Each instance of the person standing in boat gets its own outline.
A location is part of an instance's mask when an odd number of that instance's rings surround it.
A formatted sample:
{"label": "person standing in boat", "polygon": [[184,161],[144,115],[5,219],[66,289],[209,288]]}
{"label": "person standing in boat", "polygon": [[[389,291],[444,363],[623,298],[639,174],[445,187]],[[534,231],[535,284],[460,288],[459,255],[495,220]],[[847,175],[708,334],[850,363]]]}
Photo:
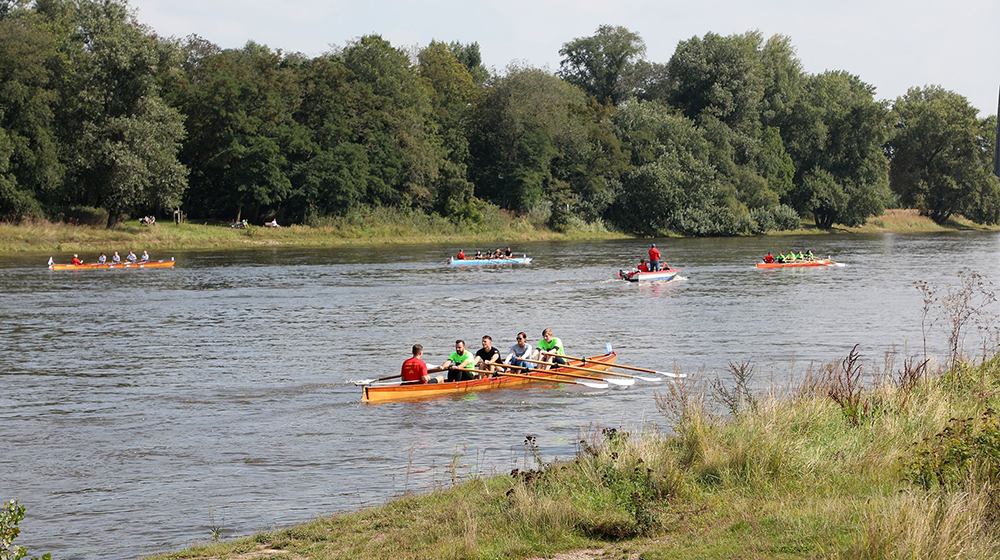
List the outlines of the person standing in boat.
{"label": "person standing in boat", "polygon": [[464,340],[457,340],[455,344],[455,350],[442,365],[441,367],[449,371],[447,379],[448,382],[474,380],[475,376],[474,372],[466,371],[474,368],[475,362],[474,355],[466,349]]}
{"label": "person standing in boat", "polygon": [[488,370],[495,373],[498,369],[497,365],[501,360],[501,356],[498,350],[492,346],[492,338],[488,335],[484,335],[482,339],[482,348],[476,352],[475,359],[476,369]]}
{"label": "person standing in boat", "polygon": [[529,368],[533,367],[532,363],[525,361],[527,359],[531,359],[535,348],[527,344],[527,336],[525,332],[521,332],[516,335],[516,343],[510,348],[510,352],[503,361],[507,364],[520,367]]}
{"label": "person standing in boat", "polygon": [[660,271],[660,253],[656,246],[654,242],[649,250],[649,254],[650,266],[649,264],[650,271]]}
{"label": "person standing in boat", "polygon": [[[565,355],[563,344],[560,338],[554,337],[553,332],[551,328],[545,328],[542,333],[542,340],[537,344],[538,355],[537,360],[547,362],[552,362],[559,365],[565,365],[565,359],[561,357]],[[548,364],[540,367],[549,368]]]}
{"label": "person standing in boat", "polygon": [[417,384],[436,383],[440,381],[440,377],[430,377],[428,373],[427,363],[422,360],[423,348],[421,344],[414,344],[412,348],[412,355],[413,357],[404,361],[401,368],[401,376],[403,384]]}

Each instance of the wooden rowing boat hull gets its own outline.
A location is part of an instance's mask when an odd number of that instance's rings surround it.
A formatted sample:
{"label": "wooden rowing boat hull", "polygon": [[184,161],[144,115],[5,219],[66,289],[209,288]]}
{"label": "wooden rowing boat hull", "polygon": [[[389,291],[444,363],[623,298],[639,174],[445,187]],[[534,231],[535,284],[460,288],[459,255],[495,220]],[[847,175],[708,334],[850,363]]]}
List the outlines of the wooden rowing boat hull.
{"label": "wooden rowing boat hull", "polygon": [[481,265],[516,264],[531,264],[532,258],[527,256],[519,258],[495,259],[460,259],[450,258],[448,264],[453,266],[470,265]]}
{"label": "wooden rowing boat hull", "polygon": [[84,270],[107,269],[169,268],[173,268],[176,263],[172,260],[170,261],[153,261],[146,263],[128,263],[112,264],[108,263],[102,264],[83,264],[79,265],[67,264],[54,264],[49,267],[52,270]]}
{"label": "wooden rowing boat hull", "polygon": [[819,260],[787,263],[756,263],[756,267],[764,269],[779,268],[809,267],[828,266],[836,263],[829,259],[817,259]]}
{"label": "wooden rowing boat hull", "polygon": [[[375,403],[416,400],[444,396],[454,395],[520,386],[528,384],[547,385],[552,383],[536,381],[519,377],[498,376],[468,381],[427,384],[415,384],[368,387],[363,388],[362,402]],[[585,362],[571,361],[567,365],[580,366],[603,371],[616,361],[616,352],[585,359]],[[529,374],[533,376],[562,379],[576,381],[577,377],[559,376],[560,368]],[[563,373],[580,373],[565,369]]]}

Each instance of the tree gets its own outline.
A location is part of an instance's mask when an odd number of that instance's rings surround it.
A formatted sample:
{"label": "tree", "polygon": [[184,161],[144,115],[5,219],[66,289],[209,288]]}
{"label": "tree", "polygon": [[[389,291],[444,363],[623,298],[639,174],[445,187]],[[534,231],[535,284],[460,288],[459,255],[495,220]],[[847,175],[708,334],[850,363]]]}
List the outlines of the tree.
{"label": "tree", "polygon": [[77,23],[73,37],[77,49],[73,55],[79,64],[76,76],[78,93],[72,103],[68,120],[79,125],[74,150],[76,163],[72,172],[87,197],[108,210],[108,228],[115,226],[122,215],[138,208],[155,210],[177,204],[186,184],[187,169],[178,161],[177,155],[184,132],[181,115],[162,101],[155,83],[156,65],[159,59],[155,39],[145,34],[129,13],[126,4],[117,0],[77,3]]}
{"label": "tree", "polygon": [[[835,222],[851,226],[863,224],[868,217],[881,214],[888,194],[888,163],[882,149],[888,137],[888,112],[884,104],[874,100],[874,88],[847,72],[831,71],[805,79],[803,94],[795,103],[789,121],[780,133],[796,170],[795,185],[783,200],[802,214],[813,214],[819,227],[831,227]],[[839,200],[839,195],[830,194],[833,185],[848,198],[846,204],[833,203]]]}
{"label": "tree", "polygon": [[982,123],[976,118],[977,112],[964,97],[937,86],[915,87],[897,99],[893,107],[895,133],[889,143],[891,158],[891,186],[903,204],[917,208],[921,213],[942,224],[955,214],[960,214],[983,223],[997,223],[1000,218],[1000,187],[995,176],[989,173],[989,153],[992,149]]}
{"label": "tree", "polygon": [[558,76],[577,86],[601,103],[608,103],[618,106],[627,92],[623,86],[625,79],[635,64],[645,53],[645,45],[640,36],[624,27],[620,26],[601,25],[594,36],[578,38],[564,44],[559,52],[562,57]]}

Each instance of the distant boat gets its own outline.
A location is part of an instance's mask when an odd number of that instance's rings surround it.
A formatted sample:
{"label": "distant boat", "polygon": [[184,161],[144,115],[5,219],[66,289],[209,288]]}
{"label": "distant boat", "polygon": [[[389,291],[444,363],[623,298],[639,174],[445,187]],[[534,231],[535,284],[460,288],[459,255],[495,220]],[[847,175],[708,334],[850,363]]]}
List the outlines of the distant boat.
{"label": "distant boat", "polygon": [[805,261],[797,261],[786,263],[780,263],[776,262],[772,263],[766,263],[760,262],[756,263],[756,267],[764,269],[777,268],[804,267],[813,267],[837,265],[841,264],[829,259],[815,259],[817,260]]}
{"label": "distant boat", "polygon": [[127,269],[150,268],[173,268],[175,264],[174,258],[168,261],[155,261],[130,263],[126,262],[116,264],[108,263],[101,264],[97,263],[87,264],[56,264],[50,261],[49,270],[82,270],[105,269]]}
{"label": "distant boat", "polygon": [[532,258],[525,255],[520,258],[481,259],[457,259],[453,257],[449,259],[447,265],[480,265],[489,264],[493,265],[514,264],[529,264],[532,262]]}

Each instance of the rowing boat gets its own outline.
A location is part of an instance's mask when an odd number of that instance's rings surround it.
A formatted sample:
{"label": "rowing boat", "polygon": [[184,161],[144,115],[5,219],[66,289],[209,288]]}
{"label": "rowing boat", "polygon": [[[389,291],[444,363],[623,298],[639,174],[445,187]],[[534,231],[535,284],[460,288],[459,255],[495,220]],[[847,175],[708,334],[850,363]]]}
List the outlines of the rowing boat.
{"label": "rowing boat", "polygon": [[90,264],[81,264],[77,265],[71,264],[55,264],[49,265],[49,270],[82,270],[105,269],[119,269],[142,268],[173,268],[176,262],[172,259],[169,261],[152,261],[144,263],[139,262],[133,263],[122,263],[116,264],[108,263],[100,264],[96,263]]}
{"label": "rowing boat", "polygon": [[484,259],[457,259],[453,257],[449,259],[448,264],[451,265],[460,265],[509,264],[530,264],[533,258],[524,256],[519,258]]}
{"label": "rowing boat", "polygon": [[789,263],[764,263],[762,262],[756,263],[756,267],[764,269],[779,268],[804,267],[809,267],[828,266],[837,264],[836,262],[830,259],[816,259],[818,260],[806,261],[797,261]]}
{"label": "rowing boat", "polygon": [[665,270],[644,272],[642,271],[631,271],[619,270],[618,277],[624,280],[631,282],[664,281],[669,281],[676,277],[680,270],[676,269],[667,269]]}
{"label": "rowing boat", "polygon": [[[363,388],[362,402],[375,403],[412,400],[449,395],[459,395],[471,392],[477,392],[540,383],[525,377],[535,377],[573,381],[578,377],[560,376],[559,373],[575,373],[568,369],[554,368],[549,370],[533,371],[524,377],[512,377],[504,376],[490,377],[468,381],[422,384],[391,385],[385,386],[367,386]],[[616,360],[616,352],[590,357],[583,361],[569,361],[566,365],[579,366],[586,365],[587,368],[604,371]]]}

